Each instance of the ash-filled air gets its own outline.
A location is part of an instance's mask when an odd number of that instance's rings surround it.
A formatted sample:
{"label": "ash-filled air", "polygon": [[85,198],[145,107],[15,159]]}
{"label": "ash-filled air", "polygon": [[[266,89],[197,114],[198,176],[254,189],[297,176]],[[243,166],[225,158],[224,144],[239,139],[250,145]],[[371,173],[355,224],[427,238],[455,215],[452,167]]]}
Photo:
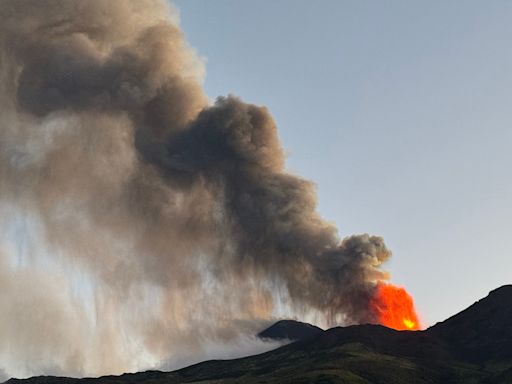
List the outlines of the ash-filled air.
{"label": "ash-filled air", "polygon": [[273,119],[266,108],[244,103],[236,97],[221,97],[211,105],[202,88],[203,65],[184,39],[173,10],[162,0],[0,0],[0,225],[0,368],[13,375],[56,373],[81,376],[131,371],[171,362],[178,356],[201,354],[215,342],[224,345],[256,332],[263,322],[280,315],[299,316],[313,313],[321,322],[346,324],[378,321],[369,305],[377,283],[389,277],[379,266],[391,256],[381,237],[358,235],[339,240],[337,229],[318,215],[314,184],[286,171],[284,154]]}

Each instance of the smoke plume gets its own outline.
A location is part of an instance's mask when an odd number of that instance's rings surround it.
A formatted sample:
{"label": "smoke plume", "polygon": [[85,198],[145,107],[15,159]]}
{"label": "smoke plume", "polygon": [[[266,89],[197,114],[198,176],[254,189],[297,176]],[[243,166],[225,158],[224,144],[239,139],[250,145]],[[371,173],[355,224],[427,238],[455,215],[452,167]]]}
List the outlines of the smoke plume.
{"label": "smoke plume", "polygon": [[389,278],[379,267],[391,256],[381,238],[367,235],[352,236],[340,241],[335,227],[318,216],[314,184],[285,171],[285,158],[274,121],[266,108],[244,103],[236,97],[221,97],[211,105],[202,89],[203,65],[184,39],[173,10],[162,0],[0,0],[0,223],[3,229],[0,242],[0,364],[11,375],[62,373],[74,375],[116,373],[167,363],[182,353],[192,354],[216,339],[221,345],[253,333],[272,317],[312,314],[330,323],[360,323],[376,321],[369,305],[377,282]]}

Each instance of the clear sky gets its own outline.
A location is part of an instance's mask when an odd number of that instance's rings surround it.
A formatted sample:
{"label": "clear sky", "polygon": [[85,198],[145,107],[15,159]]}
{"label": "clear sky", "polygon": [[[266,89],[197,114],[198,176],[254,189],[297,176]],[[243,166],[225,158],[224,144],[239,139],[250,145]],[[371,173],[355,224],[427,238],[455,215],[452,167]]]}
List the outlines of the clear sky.
{"label": "clear sky", "polygon": [[512,22],[512,1],[446,0],[427,1],[403,0],[370,1],[312,0],[174,0],[181,13],[181,24],[190,43],[206,61],[205,89],[211,98],[234,93],[249,102],[268,106],[277,121],[282,142],[289,155],[287,164],[290,170],[317,183],[321,215],[337,224],[341,236],[365,232],[383,236],[395,255],[388,265],[394,283],[404,285],[413,294],[425,324],[433,324],[464,308],[500,285],[512,282],[512,181],[510,174],[512,163]]}

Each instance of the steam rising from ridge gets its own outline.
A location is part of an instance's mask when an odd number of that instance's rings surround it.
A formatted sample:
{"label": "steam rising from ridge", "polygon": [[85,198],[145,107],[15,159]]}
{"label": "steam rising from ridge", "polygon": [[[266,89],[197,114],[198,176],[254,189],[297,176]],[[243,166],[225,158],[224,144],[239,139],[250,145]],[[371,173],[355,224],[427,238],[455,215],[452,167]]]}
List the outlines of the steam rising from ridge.
{"label": "steam rising from ridge", "polygon": [[234,97],[221,97],[211,106],[201,87],[203,68],[177,26],[176,18],[163,0],[75,0],[0,0],[0,224],[6,229],[0,239],[0,361],[10,373],[29,374],[61,372],[74,375],[108,373],[139,369],[163,361],[184,348],[200,351],[205,340],[226,342],[251,333],[264,321],[285,312],[290,315],[313,311],[331,322],[352,323],[377,321],[368,306],[377,282],[389,278],[379,267],[391,256],[380,237],[361,235],[339,240],[336,228],[317,214],[314,184],[285,171],[283,152],[273,120],[266,108],[247,104]]}

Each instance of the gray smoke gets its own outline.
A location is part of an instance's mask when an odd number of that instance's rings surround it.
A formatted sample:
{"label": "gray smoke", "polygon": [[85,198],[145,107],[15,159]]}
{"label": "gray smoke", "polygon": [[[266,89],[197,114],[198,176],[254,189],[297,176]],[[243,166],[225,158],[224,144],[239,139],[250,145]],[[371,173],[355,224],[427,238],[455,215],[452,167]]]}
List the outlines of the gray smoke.
{"label": "gray smoke", "polygon": [[377,281],[389,278],[379,267],[391,256],[380,236],[356,235],[340,241],[335,227],[317,215],[314,184],[287,172],[284,155],[272,117],[264,107],[247,104],[234,97],[221,97],[211,106],[202,89],[203,65],[183,38],[174,13],[163,0],[0,0],[0,222],[5,230],[0,239],[0,363],[11,374],[24,375],[55,372],[75,375],[115,373],[168,363],[181,353],[200,355],[213,340],[225,345],[254,333],[274,316],[314,316],[319,321],[344,324],[376,321],[369,305]]}

